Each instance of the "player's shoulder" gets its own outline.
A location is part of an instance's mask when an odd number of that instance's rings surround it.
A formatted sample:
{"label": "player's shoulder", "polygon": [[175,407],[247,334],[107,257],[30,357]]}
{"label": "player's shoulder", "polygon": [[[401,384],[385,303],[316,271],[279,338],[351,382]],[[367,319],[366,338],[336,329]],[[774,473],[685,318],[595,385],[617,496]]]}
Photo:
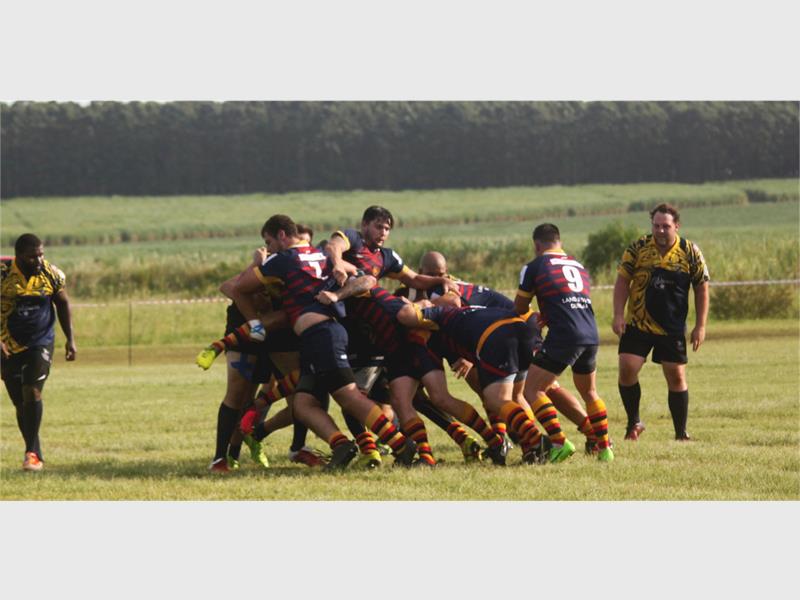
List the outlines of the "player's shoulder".
{"label": "player's shoulder", "polygon": [[66,279],[64,272],[57,266],[47,260],[43,260],[43,272],[58,285],[63,285]]}

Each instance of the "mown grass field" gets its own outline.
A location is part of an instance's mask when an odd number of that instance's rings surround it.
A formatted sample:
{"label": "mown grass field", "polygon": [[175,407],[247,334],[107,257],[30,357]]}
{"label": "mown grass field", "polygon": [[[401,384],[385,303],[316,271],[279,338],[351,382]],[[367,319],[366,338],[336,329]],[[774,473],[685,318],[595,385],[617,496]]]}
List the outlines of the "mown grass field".
{"label": "mown grass field", "polygon": [[[133,367],[127,367],[127,348],[86,347],[76,363],[66,364],[59,355],[46,388],[42,437],[47,469],[35,474],[21,472],[22,447],[11,404],[5,397],[0,405],[0,475],[3,499],[208,500],[796,500],[800,499],[800,404],[800,351],[797,320],[712,323],[705,347],[690,356],[689,378],[691,395],[689,430],[696,440],[689,444],[674,443],[662,374],[650,363],[643,371],[642,416],[649,428],[638,444],[623,442],[624,414],[616,389],[616,349],[607,332],[599,354],[599,389],[608,401],[611,433],[616,442],[617,461],[605,466],[578,453],[563,465],[536,467],[518,465],[519,449],[513,450],[508,468],[462,464],[460,452],[444,433],[429,425],[434,451],[446,462],[434,471],[385,468],[377,472],[348,472],[338,475],[323,474],[288,462],[289,429],[267,438],[267,450],[272,464],[268,472],[256,468],[243,451],[242,470],[231,476],[213,476],[205,471],[213,452],[216,412],[224,390],[224,363],[218,360],[209,372],[202,372],[192,363],[197,346],[136,346]],[[457,394],[478,405],[462,382],[452,382]],[[573,440],[582,441],[572,425],[565,427]],[[325,445],[310,434],[309,441],[322,450]]]}

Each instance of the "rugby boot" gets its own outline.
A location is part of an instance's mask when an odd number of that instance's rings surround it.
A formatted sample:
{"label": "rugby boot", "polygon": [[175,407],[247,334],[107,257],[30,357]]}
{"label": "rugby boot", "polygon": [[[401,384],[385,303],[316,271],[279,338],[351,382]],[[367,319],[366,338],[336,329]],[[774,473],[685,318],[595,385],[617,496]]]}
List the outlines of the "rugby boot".
{"label": "rugby boot", "polygon": [[645,426],[643,422],[637,422],[627,428],[626,433],[624,439],[631,441],[638,441],[641,434],[645,431]]}
{"label": "rugby boot", "polygon": [[354,464],[354,468],[370,470],[380,468],[382,465],[382,458],[380,453],[376,450],[369,450],[369,451],[361,453]]}
{"label": "rugby boot", "polygon": [[232,457],[233,456],[228,455],[226,458],[226,462],[228,466],[229,470],[234,471],[239,470],[240,466],[239,460]]}
{"label": "rugby boot", "polygon": [[232,471],[229,467],[228,462],[226,458],[220,458],[213,461],[208,468],[209,471],[215,473],[228,473]]}
{"label": "rugby boot", "polygon": [[676,434],[676,438],[675,436],[676,441],[687,442],[692,441],[692,439],[687,432],[683,431],[682,433],[678,434]]}
{"label": "rugby boot", "polygon": [[553,446],[549,436],[543,435],[539,442],[534,446],[530,448],[523,454],[522,461],[527,464],[547,464],[549,461],[550,453]]}
{"label": "rugby boot", "polygon": [[504,444],[501,445],[484,449],[482,455],[484,460],[488,457],[494,465],[501,466],[505,466],[508,452],[508,447]]}
{"label": "rugby boot", "polygon": [[311,448],[304,445],[300,450],[289,452],[288,457],[291,462],[303,464],[311,468],[324,466],[326,464],[326,460],[318,452]]}
{"label": "rugby boot", "polygon": [[248,434],[243,437],[243,441],[248,448],[250,453],[251,459],[255,462],[259,464],[264,468],[268,468],[269,464],[268,460],[263,449],[262,443],[254,438],[253,436]]}
{"label": "rugby boot", "polygon": [[196,358],[196,364],[204,370],[208,370],[212,365],[214,361],[217,357],[219,353],[215,347],[209,346],[199,353]]}
{"label": "rugby boot", "polygon": [[408,467],[413,466],[416,453],[416,443],[410,439],[407,439],[404,447],[400,451],[395,454],[394,466],[404,466]]}
{"label": "rugby boot", "polygon": [[610,462],[614,460],[614,454],[611,447],[607,447],[601,450],[600,450],[597,457],[599,462]]}
{"label": "rugby boot", "polygon": [[28,471],[39,471],[43,469],[43,462],[39,458],[36,452],[30,451],[32,452],[26,452],[22,466],[23,470]]}
{"label": "rugby boot", "polygon": [[570,457],[575,451],[575,445],[566,438],[563,445],[553,445],[549,453],[549,459],[551,463],[557,463],[562,462]]}
{"label": "rugby boot", "polygon": [[461,448],[465,463],[480,462],[482,459],[482,448],[479,442],[474,438],[468,435],[461,444]]}
{"label": "rugby boot", "polygon": [[345,470],[351,461],[355,458],[359,451],[358,446],[351,440],[348,441],[337,446],[333,449],[331,459],[323,468],[325,471],[340,471]]}

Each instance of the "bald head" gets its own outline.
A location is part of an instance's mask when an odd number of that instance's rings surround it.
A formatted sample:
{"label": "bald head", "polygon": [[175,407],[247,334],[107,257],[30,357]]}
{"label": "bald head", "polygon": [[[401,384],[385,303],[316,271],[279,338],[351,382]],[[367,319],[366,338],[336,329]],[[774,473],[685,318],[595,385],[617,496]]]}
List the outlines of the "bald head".
{"label": "bald head", "polygon": [[441,253],[434,251],[429,251],[422,256],[420,267],[421,274],[437,277],[443,276],[447,274],[447,265],[445,257]]}

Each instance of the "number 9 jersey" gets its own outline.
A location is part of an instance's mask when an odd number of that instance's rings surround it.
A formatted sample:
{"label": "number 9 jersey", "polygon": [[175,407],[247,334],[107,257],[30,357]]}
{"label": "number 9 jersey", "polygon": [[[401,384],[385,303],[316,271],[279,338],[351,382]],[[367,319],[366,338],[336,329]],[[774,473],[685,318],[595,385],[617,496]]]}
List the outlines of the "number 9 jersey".
{"label": "number 9 jersey", "polygon": [[584,266],[573,257],[559,251],[550,251],[539,256],[522,268],[520,275],[520,282],[517,295],[527,298],[536,297],[542,319],[548,328],[548,338],[561,344],[578,345],[599,345],[599,337],[590,295],[590,277]]}

